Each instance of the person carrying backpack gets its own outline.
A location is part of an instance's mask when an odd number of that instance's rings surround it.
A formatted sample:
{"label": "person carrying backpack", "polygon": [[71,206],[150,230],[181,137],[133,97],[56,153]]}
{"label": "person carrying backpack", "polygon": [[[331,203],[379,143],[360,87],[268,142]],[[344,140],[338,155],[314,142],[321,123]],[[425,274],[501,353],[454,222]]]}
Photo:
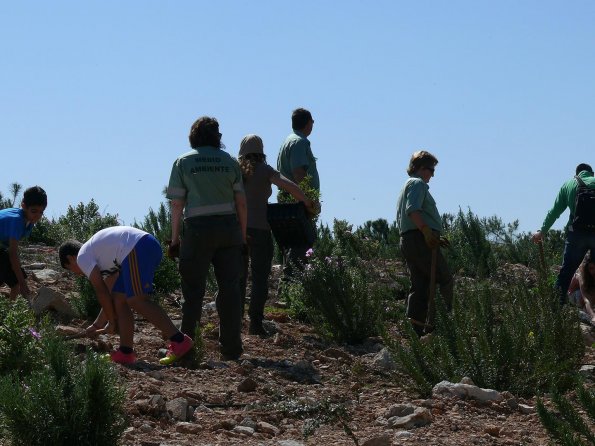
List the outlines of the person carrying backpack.
{"label": "person carrying backpack", "polygon": [[540,229],[533,234],[532,239],[536,244],[542,242],[543,236],[564,211],[568,208],[570,212],[569,220],[565,227],[566,237],[562,265],[555,283],[562,304],[567,303],[567,292],[573,276],[588,250],[595,251],[595,178],[591,166],[582,162],[576,168],[576,175],[563,184],[550,211],[548,212]]}

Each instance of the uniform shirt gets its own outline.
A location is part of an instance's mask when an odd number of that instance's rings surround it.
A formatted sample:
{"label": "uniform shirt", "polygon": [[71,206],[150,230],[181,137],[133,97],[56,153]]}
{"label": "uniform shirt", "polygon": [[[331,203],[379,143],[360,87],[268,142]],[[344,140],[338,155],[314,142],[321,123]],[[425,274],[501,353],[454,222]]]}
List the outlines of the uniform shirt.
{"label": "uniform shirt", "polygon": [[185,201],[184,217],[236,214],[234,192],[243,192],[242,176],[238,162],[225,151],[209,146],[203,146],[186,153],[179,157],[173,164],[166,195],[167,199],[180,199]]}
{"label": "uniform shirt", "polygon": [[0,210],[0,244],[7,248],[8,248],[10,239],[19,240],[30,235],[34,225],[31,223],[27,224],[27,223],[23,209],[19,208],[8,208]]}
{"label": "uniform shirt", "polygon": [[104,277],[120,270],[121,264],[142,237],[149,234],[144,231],[133,227],[123,226],[114,226],[99,231],[90,238],[80,249],[77,258],[77,264],[88,278],[96,265],[99,269]]}
{"label": "uniform shirt", "polygon": [[293,170],[301,167],[305,169],[307,175],[311,176],[311,181],[310,186],[316,190],[320,190],[319,176],[316,165],[316,159],[313,155],[310,145],[310,142],[301,132],[295,131],[287,137],[280,149],[277,162],[277,168],[282,175],[297,183],[293,175]]}
{"label": "uniform shirt", "polygon": [[246,194],[247,208],[247,227],[258,229],[270,229],[267,219],[267,209],[268,199],[272,193],[271,183],[273,179],[280,176],[279,172],[267,164],[263,163],[256,163],[253,174],[246,180],[244,185]]}
{"label": "uniform shirt", "polygon": [[[562,186],[556,198],[552,209],[548,212],[540,230],[543,233],[547,232],[553,224],[568,207],[570,211],[569,219],[564,229],[570,229],[570,227],[574,218],[575,206],[575,201],[578,188],[578,181],[573,177],[573,178],[565,182]],[[578,175],[589,188],[595,188],[595,178],[592,173],[585,171],[581,171]]]}
{"label": "uniform shirt", "polygon": [[397,224],[401,234],[408,231],[418,229],[409,216],[413,211],[421,211],[425,223],[432,229],[441,233],[442,229],[441,218],[437,208],[436,203],[429,191],[429,185],[420,178],[416,176],[412,176],[406,182],[399,195],[397,203]]}

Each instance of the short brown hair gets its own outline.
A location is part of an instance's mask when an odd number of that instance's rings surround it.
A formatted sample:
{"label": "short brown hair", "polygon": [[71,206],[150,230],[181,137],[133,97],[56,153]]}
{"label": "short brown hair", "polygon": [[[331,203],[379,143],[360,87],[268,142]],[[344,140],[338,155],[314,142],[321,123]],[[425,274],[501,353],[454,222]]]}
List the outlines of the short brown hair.
{"label": "short brown hair", "polygon": [[420,150],[413,153],[411,157],[407,171],[408,174],[411,175],[418,171],[421,167],[433,167],[437,165],[438,161],[436,157],[429,152],[424,150]]}

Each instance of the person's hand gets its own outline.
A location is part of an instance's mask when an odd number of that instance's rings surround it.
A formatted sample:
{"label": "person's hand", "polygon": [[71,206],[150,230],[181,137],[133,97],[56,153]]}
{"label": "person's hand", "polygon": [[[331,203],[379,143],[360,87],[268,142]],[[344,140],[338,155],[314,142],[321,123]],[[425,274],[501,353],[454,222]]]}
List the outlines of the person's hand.
{"label": "person's hand", "polygon": [[166,240],[167,246],[168,244],[167,252],[167,256],[172,259],[178,258],[180,255],[180,244],[179,239],[175,242],[171,240]]}
{"label": "person's hand", "polygon": [[306,208],[307,213],[310,218],[313,218],[320,214],[321,210],[321,206],[319,201],[307,199],[304,203]]}
{"label": "person's hand", "polygon": [[445,237],[440,236],[442,237],[439,238],[440,242],[440,247],[445,248],[451,247],[450,246],[450,241]]}
{"label": "person's hand", "polygon": [[110,320],[106,326],[102,329],[97,331],[99,332],[109,334],[117,334],[117,324],[116,320]]}
{"label": "person's hand", "polygon": [[537,244],[542,242],[543,240],[543,236],[541,232],[542,231],[538,231],[534,233],[532,237],[532,241]]}
{"label": "person's hand", "polygon": [[88,326],[85,330],[86,335],[89,337],[93,337],[99,334],[104,328],[100,327],[94,323],[92,325]]}
{"label": "person's hand", "polygon": [[26,281],[20,284],[20,290],[21,294],[24,298],[28,298],[30,296],[31,292],[28,286]]}
{"label": "person's hand", "polygon": [[427,246],[431,249],[434,249],[440,246],[440,239],[432,230],[429,226],[425,225],[424,225],[421,230],[422,233]]}

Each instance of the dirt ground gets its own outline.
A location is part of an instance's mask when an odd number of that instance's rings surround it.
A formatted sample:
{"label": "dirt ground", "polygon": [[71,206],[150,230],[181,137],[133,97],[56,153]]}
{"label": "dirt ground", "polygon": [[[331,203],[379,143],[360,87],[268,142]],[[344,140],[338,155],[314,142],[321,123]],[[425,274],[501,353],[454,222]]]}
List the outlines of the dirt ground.
{"label": "dirt ground", "polygon": [[[451,397],[420,398],[411,388],[410,380],[381,361],[382,339],[371,339],[359,346],[334,345],[325,342],[308,326],[292,320],[285,315],[269,312],[267,326],[277,333],[266,339],[248,334],[248,320],[244,321],[243,340],[245,352],[238,361],[224,361],[219,357],[217,341],[217,314],[208,308],[213,296],[207,296],[203,320],[206,357],[194,368],[182,361],[176,366],[164,367],[158,364],[159,352],[167,345],[154,327],[143,320],[136,320],[135,347],[139,361],[131,366],[114,365],[122,380],[127,396],[125,405],[130,424],[120,444],[139,446],[180,445],[361,445],[372,446],[395,445],[546,445],[549,439],[535,411],[535,399],[527,400],[510,395],[499,402],[487,402]],[[51,278],[37,279],[35,271],[30,271],[31,288],[50,287],[66,295],[74,289],[72,277],[60,268],[53,248],[35,246],[27,248],[22,263],[44,263],[44,269],[57,271]],[[399,404],[426,409],[429,418],[422,427],[394,428],[388,420],[391,407]],[[103,336],[99,339],[74,341],[82,351],[86,345],[105,351],[118,342],[116,337]],[[163,299],[163,306],[175,323],[180,319],[179,292]],[[595,351],[588,347],[583,364],[595,365]],[[67,325],[84,328],[88,322],[72,319]]]}

